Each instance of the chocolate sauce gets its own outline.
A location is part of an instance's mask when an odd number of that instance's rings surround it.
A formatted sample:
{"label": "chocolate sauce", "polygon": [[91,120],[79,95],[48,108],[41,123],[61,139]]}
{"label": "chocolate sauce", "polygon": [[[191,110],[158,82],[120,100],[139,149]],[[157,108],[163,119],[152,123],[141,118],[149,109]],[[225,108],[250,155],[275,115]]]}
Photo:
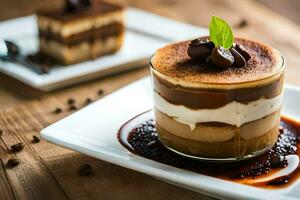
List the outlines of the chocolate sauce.
{"label": "chocolate sauce", "polygon": [[[300,171],[300,167],[299,167],[291,173],[287,175],[263,182],[253,182],[253,180],[257,178],[268,177],[282,169],[288,165],[286,156],[295,154],[299,156],[300,128],[300,123],[284,117],[282,117],[278,140],[274,147],[262,155],[256,158],[235,162],[218,163],[193,160],[179,155],[167,149],[159,140],[157,132],[156,131],[154,119],[146,119],[143,115],[150,114],[146,112],[129,121],[121,127],[118,136],[120,143],[131,152],[137,155],[165,164],[203,174],[227,180],[254,186],[268,188],[282,188],[294,182],[299,177]],[[123,128],[130,124],[131,131],[126,133]]]}

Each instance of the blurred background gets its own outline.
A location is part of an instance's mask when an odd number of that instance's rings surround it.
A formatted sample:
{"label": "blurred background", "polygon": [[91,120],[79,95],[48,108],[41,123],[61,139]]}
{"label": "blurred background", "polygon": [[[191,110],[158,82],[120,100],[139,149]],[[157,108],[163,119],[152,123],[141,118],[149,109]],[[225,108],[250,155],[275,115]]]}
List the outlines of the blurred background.
{"label": "blurred background", "polygon": [[[155,12],[160,13],[158,7],[161,9],[166,9],[172,11],[176,7],[183,7],[184,9],[184,4],[189,4],[192,2],[196,5],[200,5],[194,8],[200,12],[204,10],[203,14],[207,14],[209,12],[215,13],[227,8],[223,7],[224,3],[229,1],[219,0],[158,0],[108,0],[111,2],[116,2],[124,4],[128,4],[142,8],[146,10],[150,10]],[[45,5],[50,6],[61,6],[63,0],[0,0],[1,9],[0,16],[0,20],[3,20],[20,16],[28,15],[34,13],[36,9],[40,7]],[[300,12],[298,12],[300,8],[300,0],[249,0],[260,3],[265,6],[295,22],[300,24]],[[209,21],[207,20],[209,16],[203,17],[204,20],[199,19],[195,19],[193,22],[198,25],[207,26]],[[169,13],[169,16],[176,17],[175,13],[173,14]],[[155,7],[149,6],[148,7],[149,3],[155,5]],[[205,7],[208,5],[214,5],[214,7]],[[255,10],[249,10],[249,12],[255,12]],[[238,3],[236,1],[232,3]]]}

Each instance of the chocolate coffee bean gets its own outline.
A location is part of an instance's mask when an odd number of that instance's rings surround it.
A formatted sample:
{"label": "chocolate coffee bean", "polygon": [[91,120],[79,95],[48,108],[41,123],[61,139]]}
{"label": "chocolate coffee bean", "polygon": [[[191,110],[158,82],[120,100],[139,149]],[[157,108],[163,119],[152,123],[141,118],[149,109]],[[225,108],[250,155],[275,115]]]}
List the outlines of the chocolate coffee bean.
{"label": "chocolate coffee bean", "polygon": [[213,42],[211,42],[207,39],[201,39],[200,38],[192,40],[190,45],[193,46],[197,46],[201,45],[206,47],[210,50],[212,51],[215,46]]}
{"label": "chocolate coffee bean", "polygon": [[58,114],[62,112],[62,109],[58,107],[53,111],[54,114]]}
{"label": "chocolate coffee bean", "polygon": [[85,103],[86,105],[92,103],[94,101],[90,98],[87,98],[85,101]]}
{"label": "chocolate coffee bean", "polygon": [[78,169],[78,174],[82,176],[88,176],[92,174],[92,167],[88,164],[83,164],[85,165],[81,165]]}
{"label": "chocolate coffee bean", "polygon": [[19,143],[12,145],[11,148],[13,152],[19,152],[24,148],[24,144],[22,143]]}
{"label": "chocolate coffee bean", "polygon": [[90,6],[91,6],[91,1],[89,0],[66,0],[65,3],[65,10],[68,12],[74,12],[82,10]]}
{"label": "chocolate coffee bean", "polygon": [[75,100],[73,98],[69,98],[67,101],[67,105],[68,103],[70,105],[75,103]]}
{"label": "chocolate coffee bean", "polygon": [[103,95],[104,91],[101,89],[99,89],[97,93],[99,94],[97,95]]}
{"label": "chocolate coffee bean", "polygon": [[40,138],[37,136],[33,135],[33,137],[32,142],[35,143],[39,143],[40,142]]}
{"label": "chocolate coffee bean", "polygon": [[271,168],[278,168],[279,167],[282,160],[281,156],[277,156],[273,158],[272,158],[270,162],[271,166]]}
{"label": "chocolate coffee bean", "polygon": [[198,42],[194,42],[192,41],[189,47],[187,52],[190,58],[196,60],[201,61],[205,61],[206,58],[211,55],[211,50],[206,46],[209,46],[208,42],[203,42],[203,43],[199,40],[196,41]]}
{"label": "chocolate coffee bean", "polygon": [[10,158],[7,163],[7,167],[10,167],[11,168],[16,166],[20,164],[20,160],[15,158]]}
{"label": "chocolate coffee bean", "polygon": [[212,52],[211,58],[211,62],[215,65],[222,68],[227,68],[233,65],[234,61],[234,57],[233,56],[229,50],[222,47],[217,47],[219,48],[214,48]]}
{"label": "chocolate coffee bean", "polygon": [[243,56],[246,62],[248,62],[251,58],[251,56],[243,46],[235,43],[233,46],[233,48]]}
{"label": "chocolate coffee bean", "polygon": [[246,65],[246,61],[242,55],[234,48],[231,48],[230,51],[234,58],[234,61],[233,66],[236,67],[244,67]]}
{"label": "chocolate coffee bean", "polygon": [[76,105],[72,104],[73,105],[70,105],[68,109],[69,111],[73,111],[78,109]]}

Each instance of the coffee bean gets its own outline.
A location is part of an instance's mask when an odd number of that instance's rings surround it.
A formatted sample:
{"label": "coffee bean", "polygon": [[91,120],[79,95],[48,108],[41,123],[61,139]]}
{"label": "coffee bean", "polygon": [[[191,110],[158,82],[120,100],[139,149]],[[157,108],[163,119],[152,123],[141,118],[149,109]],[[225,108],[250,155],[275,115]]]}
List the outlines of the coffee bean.
{"label": "coffee bean", "polygon": [[247,63],[251,58],[251,56],[247,51],[244,46],[234,43],[233,45],[233,49],[234,47],[236,51],[237,49],[237,53],[238,52],[243,56]]}
{"label": "coffee bean", "polygon": [[187,52],[189,56],[191,59],[200,61],[204,62],[206,58],[210,56],[212,52],[211,52],[214,47],[214,44],[206,39],[199,39],[192,40],[190,44]]}
{"label": "coffee bean", "polygon": [[88,98],[85,100],[85,104],[89,104],[93,102],[94,101],[90,98]]}
{"label": "coffee bean", "polygon": [[7,167],[14,167],[20,164],[20,160],[16,158],[10,158],[7,163]]}
{"label": "coffee bean", "polygon": [[83,164],[85,165],[81,165],[78,169],[78,174],[82,176],[88,176],[92,174],[92,167],[88,164]]}
{"label": "coffee bean", "polygon": [[248,26],[248,21],[244,19],[240,19],[242,20],[238,23],[237,28],[243,28],[247,26]]}
{"label": "coffee bean", "polygon": [[70,105],[75,103],[75,100],[73,98],[69,98],[67,101],[67,105],[68,103]]}
{"label": "coffee bean", "polygon": [[11,146],[12,151],[15,152],[19,152],[24,148],[24,144],[20,142],[20,143],[15,144]]}
{"label": "coffee bean", "polygon": [[65,3],[65,11],[70,12],[77,12],[84,9],[89,7],[90,5],[91,7],[91,0],[66,0]]}
{"label": "coffee bean", "polygon": [[69,110],[70,111],[77,110],[78,109],[76,105],[70,105]]}
{"label": "coffee bean", "polygon": [[229,50],[222,47],[217,47],[219,48],[214,48],[212,52],[211,59],[212,63],[217,66],[223,68],[227,68],[233,65],[234,61],[234,57],[233,56]]}
{"label": "coffee bean", "polygon": [[38,136],[34,135],[33,136],[32,142],[35,143],[39,143],[40,142],[40,138]]}
{"label": "coffee bean", "polygon": [[99,90],[98,91],[98,95],[101,95],[105,92],[101,89]]}
{"label": "coffee bean", "polygon": [[282,126],[279,126],[279,132],[282,133],[283,133],[284,130]]}
{"label": "coffee bean", "polygon": [[191,41],[190,46],[195,46],[193,47],[200,46],[204,46],[210,50],[212,51],[215,46],[213,42],[209,41],[208,39],[204,39],[198,38],[199,39],[195,39]]}
{"label": "coffee bean", "polygon": [[242,55],[234,48],[231,48],[230,51],[234,58],[234,61],[233,66],[236,67],[244,67],[246,65],[246,61]]}
{"label": "coffee bean", "polygon": [[58,107],[53,111],[54,114],[58,114],[62,112],[62,109]]}

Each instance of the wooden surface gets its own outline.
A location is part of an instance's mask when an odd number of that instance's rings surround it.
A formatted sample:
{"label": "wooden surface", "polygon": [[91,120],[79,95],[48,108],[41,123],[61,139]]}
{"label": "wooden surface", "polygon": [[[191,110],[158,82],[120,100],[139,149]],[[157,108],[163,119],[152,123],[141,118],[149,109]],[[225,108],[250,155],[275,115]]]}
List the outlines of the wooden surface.
{"label": "wooden surface", "polygon": [[[32,135],[39,135],[40,129],[69,114],[66,102],[69,97],[76,99],[79,106],[88,97],[98,99],[131,82],[147,75],[149,70],[146,68],[74,86],[61,90],[49,93],[42,93],[26,86],[19,82],[0,73],[0,129],[4,130],[0,146],[0,199],[134,199],[172,199],[203,199],[203,196],[187,190],[176,187],[139,173],[79,154],[75,152],[50,144],[45,141],[35,144],[31,142]],[[300,40],[298,39],[300,32],[298,25],[278,15],[254,1],[246,0],[239,4],[233,0],[195,0],[129,0],[125,1],[113,0],[125,4],[131,5],[169,17],[196,25],[207,26],[211,14],[218,15],[228,20],[234,27],[234,31],[236,35],[254,38],[270,44],[280,50],[286,58],[288,63],[286,81],[290,83],[300,84],[300,73],[298,57],[300,53]],[[8,16],[17,16],[30,13],[33,6],[29,9],[25,9],[26,5],[37,5],[33,3],[42,2],[37,0],[17,1],[21,3],[14,6],[10,13],[5,9],[5,5],[11,6],[11,2],[17,2],[16,0],[6,1],[0,0],[1,9],[0,18],[4,19]],[[93,174],[88,177],[79,176],[76,171],[81,164],[90,164],[93,168]],[[18,142],[22,142],[26,145],[23,151],[13,154],[7,148]],[[16,168],[9,168],[5,165],[10,157],[18,157],[21,162]],[[57,106],[64,109],[63,113],[56,115],[52,112]],[[243,19],[247,21],[247,26],[237,27]],[[96,93],[99,89],[103,89],[104,93],[101,97]],[[58,0],[53,0],[52,3],[59,4]]]}

